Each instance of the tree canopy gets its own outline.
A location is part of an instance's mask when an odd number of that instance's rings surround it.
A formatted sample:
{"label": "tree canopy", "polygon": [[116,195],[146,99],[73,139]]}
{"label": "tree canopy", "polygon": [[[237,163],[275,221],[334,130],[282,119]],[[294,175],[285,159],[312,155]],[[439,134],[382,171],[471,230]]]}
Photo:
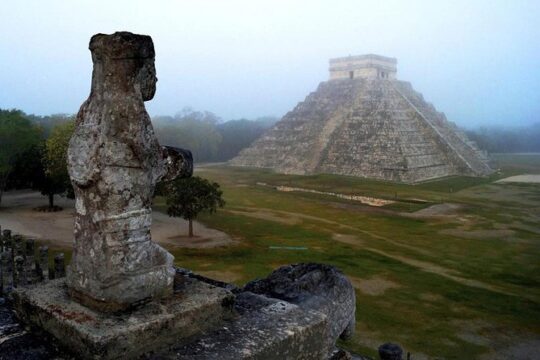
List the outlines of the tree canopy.
{"label": "tree canopy", "polygon": [[196,176],[190,178],[178,179],[166,184],[166,196],[167,212],[169,216],[176,217],[181,217],[189,222],[189,237],[193,236],[192,220],[196,218],[198,214],[204,211],[211,213],[216,212],[218,207],[225,207],[225,202],[222,198],[222,191],[218,183],[207,181],[209,180]]}
{"label": "tree canopy", "polygon": [[65,122],[60,123],[53,127],[50,136],[46,141],[43,156],[43,160],[45,176],[42,182],[37,185],[42,194],[49,196],[49,207],[54,208],[54,194],[65,194],[72,195],[72,189],[67,168],[67,150],[71,136],[74,132],[75,124],[73,120]]}
{"label": "tree canopy", "polygon": [[40,128],[31,122],[21,110],[0,110],[0,201],[9,176],[13,169],[16,159],[23,153],[40,142],[41,138],[41,132]]}
{"label": "tree canopy", "polygon": [[277,119],[272,117],[266,117],[253,120],[240,119],[223,122],[213,113],[206,111],[197,111],[187,108],[173,116],[160,116],[153,118],[155,132],[161,144],[189,149],[192,153],[196,162],[204,162],[227,161],[237,155],[240,150],[249,145],[267,129],[274,124]]}

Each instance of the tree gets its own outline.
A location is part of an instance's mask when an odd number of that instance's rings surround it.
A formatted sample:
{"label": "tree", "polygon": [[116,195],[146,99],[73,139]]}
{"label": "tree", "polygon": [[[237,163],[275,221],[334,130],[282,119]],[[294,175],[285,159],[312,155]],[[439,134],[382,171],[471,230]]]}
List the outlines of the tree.
{"label": "tree", "polygon": [[7,183],[6,189],[30,189],[39,190],[38,185],[45,181],[45,170],[43,164],[43,160],[45,145],[45,140],[39,143],[31,146],[23,152],[16,156],[13,165],[12,170]]}
{"label": "tree", "polygon": [[71,136],[74,132],[75,124],[73,120],[58,124],[53,128],[49,137],[45,143],[43,158],[45,177],[37,186],[43,195],[47,195],[49,200],[49,209],[54,209],[54,194],[62,195],[66,194],[71,195],[72,191],[69,175],[67,169],[67,150]]}
{"label": "tree", "polygon": [[169,216],[176,217],[181,217],[189,222],[189,237],[193,237],[193,227],[192,222],[200,212],[205,211],[212,213],[216,212],[218,207],[225,207],[225,202],[222,198],[222,192],[218,183],[208,181],[208,180],[196,176],[189,178],[177,179],[167,184],[167,192],[166,196],[167,212]]}
{"label": "tree", "polygon": [[21,110],[0,110],[0,202],[8,179],[13,169],[14,163],[18,156],[41,141],[41,130],[31,122]]}

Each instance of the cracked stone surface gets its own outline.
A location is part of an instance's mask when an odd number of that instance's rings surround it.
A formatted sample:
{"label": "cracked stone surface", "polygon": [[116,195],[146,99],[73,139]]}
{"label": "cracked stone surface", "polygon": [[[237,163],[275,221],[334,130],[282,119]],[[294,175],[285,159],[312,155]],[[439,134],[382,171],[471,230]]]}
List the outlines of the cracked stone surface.
{"label": "cracked stone surface", "polygon": [[[197,359],[201,360],[224,359],[268,360],[273,359],[366,359],[335,348],[336,337],[348,333],[354,313],[350,282],[336,269],[323,264],[299,264],[279,268],[267,278],[253,282],[244,288],[206,278],[185,269],[176,268],[175,295],[178,299],[162,299],[130,311],[114,315],[93,311],[70,300],[61,281],[54,281],[47,286],[25,289],[15,294],[14,305],[21,317],[36,325],[45,325],[55,337],[43,337],[42,332],[26,331],[12,315],[11,305],[6,306],[0,300],[0,359],[66,359],[99,356],[110,358],[128,358],[128,349],[132,358],[163,360]],[[191,338],[190,332],[203,329],[203,333]],[[58,350],[59,342],[69,347]],[[189,310],[197,307],[205,309],[199,312]],[[165,340],[171,347],[158,345]],[[171,316],[183,321],[170,321]],[[214,301],[209,301],[209,294],[213,294]],[[136,347],[143,349],[140,353],[135,351]]]}
{"label": "cracked stone surface", "polygon": [[156,181],[191,176],[193,166],[191,152],[170,147],[161,147],[154,133],[149,116],[143,103],[153,98],[157,81],[154,63],[154,47],[151,37],[127,32],[118,32],[111,35],[97,34],[91,38],[90,47],[93,63],[92,86],[90,96],[82,105],[76,118],[76,128],[68,148],[68,168],[76,198],[76,210],[73,258],[67,274],[67,282],[73,297],[87,306],[107,311],[115,311],[149,299],[162,297],[172,293],[174,273],[172,255],[151,240],[150,230],[151,220],[151,203]]}
{"label": "cracked stone surface", "polygon": [[335,267],[323,264],[309,263],[304,263],[284,266],[273,271],[267,278],[250,282],[241,291],[250,292],[272,298],[283,300],[296,305],[306,310],[315,311],[323,314],[327,317],[325,342],[328,349],[332,349],[338,338],[347,339],[353,335],[355,327],[356,298],[353,286],[346,276]]}

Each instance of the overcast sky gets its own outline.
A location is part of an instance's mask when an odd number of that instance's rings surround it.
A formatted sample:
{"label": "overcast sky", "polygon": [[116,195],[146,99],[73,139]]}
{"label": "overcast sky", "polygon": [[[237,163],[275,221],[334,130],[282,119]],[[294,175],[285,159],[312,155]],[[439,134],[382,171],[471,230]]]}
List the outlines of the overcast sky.
{"label": "overcast sky", "polygon": [[87,42],[93,34],[125,30],[152,36],[156,50],[156,64],[159,81],[156,97],[146,105],[151,115],[173,114],[187,106],[213,112],[225,120],[270,115],[283,116],[328,77],[328,58],[369,53],[398,58],[398,79],[408,81],[451,120],[464,127],[493,124],[524,125],[540,121],[540,0],[442,1],[338,1],[281,1],[233,0],[147,1],[0,0],[0,108],[20,108],[26,112],[43,115],[55,113],[75,113],[89,94],[92,64]]}

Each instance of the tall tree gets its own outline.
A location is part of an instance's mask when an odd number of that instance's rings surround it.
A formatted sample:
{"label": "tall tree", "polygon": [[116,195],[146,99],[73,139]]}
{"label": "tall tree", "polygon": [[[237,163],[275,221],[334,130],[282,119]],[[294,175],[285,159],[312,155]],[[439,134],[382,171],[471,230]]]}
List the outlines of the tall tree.
{"label": "tall tree", "polygon": [[18,156],[41,141],[41,130],[29,120],[21,110],[0,110],[0,202],[1,204],[2,195],[9,177],[13,169],[14,163]]}
{"label": "tall tree", "polygon": [[45,173],[45,178],[38,186],[43,195],[47,195],[49,200],[49,208],[54,208],[54,194],[63,195],[67,193],[69,196],[72,192],[72,189],[69,176],[67,169],[67,150],[72,133],[73,134],[75,125],[73,120],[56,125],[53,129],[49,137],[46,141],[43,157],[43,161]]}
{"label": "tall tree", "polygon": [[167,192],[166,196],[167,212],[169,216],[176,217],[181,217],[189,222],[189,237],[193,237],[193,226],[192,222],[202,210],[212,213],[216,212],[218,207],[225,207],[225,202],[222,198],[222,192],[218,183],[211,182],[203,178],[195,176],[190,178],[178,179],[166,184]]}

